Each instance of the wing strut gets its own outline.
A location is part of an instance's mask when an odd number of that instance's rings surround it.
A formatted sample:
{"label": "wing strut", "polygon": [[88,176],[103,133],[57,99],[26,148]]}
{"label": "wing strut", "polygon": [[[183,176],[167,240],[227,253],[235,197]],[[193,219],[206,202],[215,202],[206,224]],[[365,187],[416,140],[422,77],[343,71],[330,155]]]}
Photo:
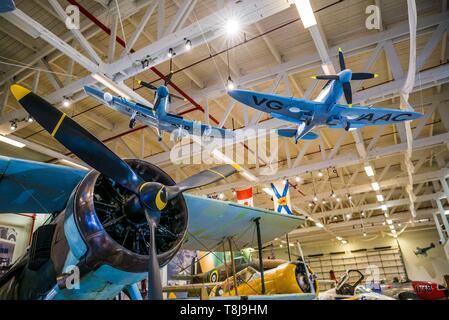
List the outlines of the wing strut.
{"label": "wing strut", "polygon": [[264,276],[263,255],[262,257],[262,244],[260,226],[260,217],[256,218],[254,221],[256,225],[256,229],[258,245],[259,265],[259,270],[261,275],[262,295],[265,295],[266,293],[265,283]]}

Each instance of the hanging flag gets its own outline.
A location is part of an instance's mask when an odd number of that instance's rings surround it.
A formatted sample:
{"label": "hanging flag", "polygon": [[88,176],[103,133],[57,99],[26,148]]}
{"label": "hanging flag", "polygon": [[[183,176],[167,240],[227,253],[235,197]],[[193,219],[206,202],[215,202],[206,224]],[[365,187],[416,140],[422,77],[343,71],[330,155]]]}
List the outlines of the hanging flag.
{"label": "hanging flag", "polygon": [[290,200],[289,187],[288,180],[287,182],[283,181],[272,184],[271,185],[273,192],[274,210],[279,213],[283,213],[285,214],[292,215]]}
{"label": "hanging flag", "polygon": [[236,193],[236,198],[238,203],[242,205],[250,207],[254,207],[253,196],[252,191],[252,187],[250,187],[244,190],[237,190]]}

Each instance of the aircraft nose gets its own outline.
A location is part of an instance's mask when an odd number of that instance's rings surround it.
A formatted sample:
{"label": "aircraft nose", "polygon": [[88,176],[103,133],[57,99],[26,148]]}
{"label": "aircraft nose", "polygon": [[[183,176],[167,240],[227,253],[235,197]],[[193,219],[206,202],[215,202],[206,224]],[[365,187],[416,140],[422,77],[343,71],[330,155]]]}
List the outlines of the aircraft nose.
{"label": "aircraft nose", "polygon": [[352,78],[352,71],[347,69],[347,70],[342,71],[340,74],[340,80],[343,82],[350,82]]}
{"label": "aircraft nose", "polygon": [[168,88],[165,86],[160,86],[157,91],[158,96],[162,98],[167,97],[169,93]]}

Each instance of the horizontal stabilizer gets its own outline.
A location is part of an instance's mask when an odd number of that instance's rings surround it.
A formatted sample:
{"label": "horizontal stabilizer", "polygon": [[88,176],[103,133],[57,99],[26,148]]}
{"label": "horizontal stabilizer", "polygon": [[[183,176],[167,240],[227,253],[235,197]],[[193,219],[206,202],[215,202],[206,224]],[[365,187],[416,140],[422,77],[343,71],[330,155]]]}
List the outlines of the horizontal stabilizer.
{"label": "horizontal stabilizer", "polygon": [[284,137],[291,138],[296,136],[297,130],[295,129],[281,129],[277,130],[278,135]]}
{"label": "horizontal stabilizer", "polygon": [[306,134],[301,138],[304,140],[315,140],[319,138],[319,135],[315,133],[311,132],[310,132]]}

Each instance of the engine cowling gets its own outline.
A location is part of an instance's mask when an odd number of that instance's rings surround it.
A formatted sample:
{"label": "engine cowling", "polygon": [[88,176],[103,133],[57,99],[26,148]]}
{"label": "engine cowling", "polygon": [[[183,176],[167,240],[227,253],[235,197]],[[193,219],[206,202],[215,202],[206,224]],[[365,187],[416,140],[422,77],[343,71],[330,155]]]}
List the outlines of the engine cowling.
{"label": "engine cowling", "polygon": [[[148,249],[150,236],[145,214],[141,210],[142,206],[133,204],[139,200],[135,195],[93,170],[82,180],[73,196],[73,217],[81,236],[87,247],[80,267],[81,273],[92,271],[104,264],[112,266],[119,270],[136,273],[142,273],[148,271]],[[156,245],[158,258],[160,266],[164,266],[170,261],[180,248],[187,229],[188,217],[187,207],[184,199],[182,195],[169,201],[165,209],[161,212],[161,218],[156,234]],[[174,185],[175,183],[168,174],[156,166],[141,160],[126,160],[136,173],[148,182],[154,181],[167,185]]]}

